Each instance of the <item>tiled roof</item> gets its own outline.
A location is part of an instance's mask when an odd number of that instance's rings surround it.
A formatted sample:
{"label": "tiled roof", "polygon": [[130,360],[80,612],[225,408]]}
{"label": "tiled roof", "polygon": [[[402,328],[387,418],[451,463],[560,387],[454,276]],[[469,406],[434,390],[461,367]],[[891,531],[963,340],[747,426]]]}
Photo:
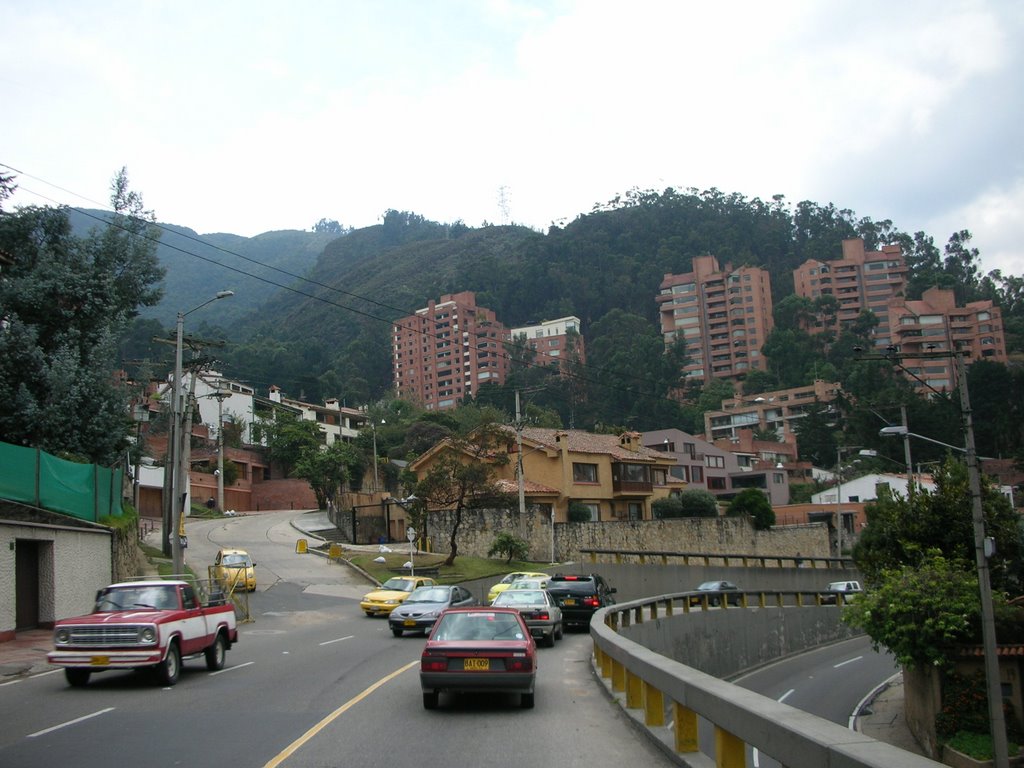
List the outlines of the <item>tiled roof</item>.
{"label": "tiled roof", "polygon": [[[543,484],[524,479],[524,493],[528,495],[561,495],[559,490]],[[504,479],[497,479],[496,484],[502,493],[518,494],[518,483],[516,480]]]}
{"label": "tiled roof", "polygon": [[575,453],[607,454],[617,460],[637,462],[665,461],[668,457],[663,453],[643,447],[640,442],[640,434],[636,433],[637,450],[630,450],[620,445],[620,436],[590,433],[582,430],[566,430],[532,427],[525,427],[523,431],[523,438],[556,451],[560,448],[555,436],[560,435],[568,442],[568,450]]}

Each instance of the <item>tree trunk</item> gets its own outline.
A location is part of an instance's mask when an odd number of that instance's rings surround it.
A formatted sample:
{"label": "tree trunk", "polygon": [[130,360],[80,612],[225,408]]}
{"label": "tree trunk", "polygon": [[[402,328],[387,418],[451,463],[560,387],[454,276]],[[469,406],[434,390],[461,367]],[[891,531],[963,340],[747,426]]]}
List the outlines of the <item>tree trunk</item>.
{"label": "tree trunk", "polygon": [[461,499],[457,505],[455,511],[454,520],[449,541],[450,549],[450,553],[444,562],[444,566],[452,566],[457,556],[457,535],[461,523],[463,508]]}

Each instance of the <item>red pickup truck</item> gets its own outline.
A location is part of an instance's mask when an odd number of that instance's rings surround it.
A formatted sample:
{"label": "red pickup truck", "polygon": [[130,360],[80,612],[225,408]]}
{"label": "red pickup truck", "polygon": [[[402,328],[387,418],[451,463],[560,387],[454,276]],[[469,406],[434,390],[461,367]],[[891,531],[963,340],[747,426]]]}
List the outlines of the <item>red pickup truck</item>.
{"label": "red pickup truck", "polygon": [[177,682],[183,658],[204,654],[208,670],[218,670],[224,667],[226,651],[239,639],[233,605],[220,599],[202,606],[193,586],[185,581],[167,580],[148,580],[112,584],[98,591],[93,613],[57,621],[54,630],[54,651],[48,653],[49,664],[64,667],[67,681],[72,686],[86,686],[92,673],[113,669],[152,669],[162,684],[170,686]]}

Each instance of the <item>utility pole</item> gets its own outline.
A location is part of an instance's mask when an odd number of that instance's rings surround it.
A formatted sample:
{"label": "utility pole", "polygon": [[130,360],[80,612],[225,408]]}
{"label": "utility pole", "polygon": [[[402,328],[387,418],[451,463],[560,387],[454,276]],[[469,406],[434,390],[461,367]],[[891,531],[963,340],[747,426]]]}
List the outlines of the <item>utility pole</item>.
{"label": "utility pole", "polygon": [[520,519],[525,519],[525,484],[523,470],[523,455],[522,434],[524,426],[520,410],[520,392],[517,388],[515,392],[515,423],[517,446],[517,467],[518,489],[518,496]]}
{"label": "utility pole", "polygon": [[224,510],[224,466],[223,401],[231,396],[230,392],[219,390],[212,395],[218,402],[218,428],[217,441],[218,451],[217,476],[217,510],[222,513]]}

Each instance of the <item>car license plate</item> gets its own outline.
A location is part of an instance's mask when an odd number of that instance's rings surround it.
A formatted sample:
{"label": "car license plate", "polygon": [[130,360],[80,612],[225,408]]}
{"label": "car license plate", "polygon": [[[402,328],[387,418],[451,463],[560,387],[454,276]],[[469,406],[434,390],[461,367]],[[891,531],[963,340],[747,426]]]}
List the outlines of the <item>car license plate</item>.
{"label": "car license plate", "polygon": [[89,663],[93,666],[108,666],[110,662],[108,656],[92,656]]}
{"label": "car license plate", "polygon": [[416,621],[412,619],[405,619],[403,623],[405,627],[415,627],[416,625]]}
{"label": "car license plate", "polygon": [[489,671],[489,658],[468,658],[464,660],[464,670],[469,671]]}
{"label": "car license plate", "polygon": [[570,606],[574,606],[576,603],[575,599],[571,598],[569,598],[564,600],[563,605]]}

